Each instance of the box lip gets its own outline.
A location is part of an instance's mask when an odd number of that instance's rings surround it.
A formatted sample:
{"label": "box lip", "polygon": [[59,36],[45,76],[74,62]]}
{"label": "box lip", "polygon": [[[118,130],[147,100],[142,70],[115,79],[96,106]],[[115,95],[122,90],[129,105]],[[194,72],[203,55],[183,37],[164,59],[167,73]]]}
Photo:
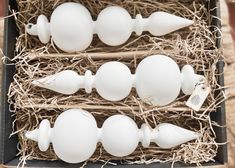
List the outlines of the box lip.
{"label": "box lip", "polygon": [[[213,166],[224,165],[227,161],[227,145],[223,145],[222,147],[223,155],[222,161],[221,163],[218,159],[214,162],[210,161],[209,164]],[[9,26],[9,22],[8,17],[6,20],[5,18],[4,33],[4,53],[8,53],[8,44],[6,39],[9,38],[5,35],[8,35],[7,30],[8,24]],[[4,161],[4,151],[0,150],[0,164],[6,165],[6,167],[8,163],[8,166],[15,161],[18,160],[18,157],[15,157],[10,160],[6,161]],[[219,108],[216,110],[220,110],[220,116],[224,118],[225,118],[226,113],[225,112],[225,108],[224,101]],[[8,88],[5,83],[7,79],[2,79],[2,95],[7,96],[3,94],[3,93],[7,93],[8,89]],[[2,117],[3,109],[7,110],[6,109],[5,104],[7,101],[2,98],[1,103],[1,109],[2,109],[1,113],[1,117]],[[223,61],[221,60],[218,64],[218,69],[219,73],[223,72]],[[221,75],[219,79],[218,78],[218,83],[223,85],[224,83],[224,75]],[[7,73],[6,69],[7,65],[3,64],[2,68],[3,72],[3,77],[4,78]],[[45,164],[49,164],[52,162],[50,161],[43,161],[33,160],[27,162],[34,162],[34,164],[37,162],[44,162]],[[0,144],[1,149],[3,148],[4,140],[2,134],[0,136]],[[221,46],[221,42],[219,38],[216,41],[217,47],[220,48]],[[225,131],[221,131],[221,135],[223,132],[225,136],[221,138],[226,141],[227,137],[226,138],[226,129],[225,127]],[[140,167],[152,167],[152,166],[146,165],[145,164],[141,165],[136,165],[136,164],[133,166]],[[129,167],[131,165],[125,164],[120,164],[117,166],[123,167],[123,168],[128,166]],[[216,12],[217,17],[220,17],[220,10],[217,9]],[[217,27],[221,28],[221,23],[218,19],[217,22]],[[94,163],[91,164],[95,167],[98,165],[103,165],[103,163],[99,164],[95,164],[98,162]],[[194,167],[195,164],[189,164],[181,163],[186,166],[189,165],[193,167]],[[163,165],[160,163],[152,163],[154,164],[150,164],[154,166],[159,165]],[[219,1],[215,0],[216,5],[219,9]],[[6,0],[6,4],[4,4],[8,7],[10,1]],[[0,120],[1,127],[5,120],[3,123],[4,118]],[[74,165],[68,164],[69,166],[73,167],[77,165],[77,164]],[[221,119],[222,124],[223,123],[227,123],[223,121],[225,119]],[[9,10],[6,10],[7,14],[9,14]],[[205,1],[209,3],[210,3],[211,0]],[[2,130],[5,126],[0,128],[2,132]],[[202,163],[203,166],[208,163]],[[170,164],[166,164],[166,165],[170,167]],[[65,162],[59,161],[57,161],[63,163]],[[179,163],[175,163],[176,166]],[[27,164],[26,167],[28,167]],[[5,92],[4,90],[5,87]],[[65,166],[68,167],[67,165]]]}
{"label": "box lip", "polygon": [[[210,115],[211,119],[216,118],[220,118],[218,119],[214,119],[215,121],[219,121],[219,123],[226,127],[220,128],[220,133],[221,137],[217,137],[216,140],[217,143],[218,141],[223,143],[227,142],[227,135],[226,118],[226,114],[225,101],[224,101],[219,105],[221,106],[217,108],[215,112],[220,111],[219,116],[214,114]],[[218,74],[220,74],[217,80],[219,85],[224,86],[224,61],[222,57],[221,57],[217,64],[218,72]],[[215,0],[216,6],[215,12],[216,14],[216,18],[212,18],[212,23],[214,19],[214,23],[211,25],[214,25],[221,30],[222,26],[221,24],[221,20],[217,18],[221,18],[221,15],[220,4],[219,0]],[[226,143],[225,145],[219,146],[218,152],[220,149],[221,151],[220,155],[222,153],[223,153],[222,160],[220,158],[220,161],[224,164],[226,164],[228,160],[227,145]],[[218,49],[221,49],[222,45],[221,44],[222,40],[221,39],[221,34],[217,29],[216,36],[218,37],[216,40],[216,45]]]}
{"label": "box lip", "polygon": [[[1,108],[0,115],[1,119],[0,122],[0,128],[1,132],[0,137],[0,149],[1,147],[0,154],[0,162],[3,163],[4,159],[4,149],[5,147],[4,142],[4,138],[3,133],[5,133],[5,116],[3,111],[5,108],[5,93],[6,85],[4,81],[5,81],[6,71],[6,66],[3,62],[2,64],[2,78],[1,99]],[[4,55],[7,50],[7,46],[6,42],[8,37],[8,33],[6,31],[8,23],[8,20],[4,19],[4,32],[3,47],[3,51]],[[7,4],[9,3],[8,0],[5,0],[5,9],[8,9],[8,5]],[[4,13],[6,17],[9,13],[8,10],[4,10],[6,11]]]}
{"label": "box lip", "polygon": [[[16,140],[16,135],[14,135],[10,140],[9,136],[6,137],[6,136],[6,133],[10,126],[11,129],[11,124],[6,124],[7,121],[6,116],[11,122],[12,120],[11,114],[9,111],[9,105],[7,99],[7,95],[10,83],[5,82],[8,80],[7,78],[10,73],[11,75],[14,70],[14,66],[12,65],[7,65],[3,63],[2,66],[2,80],[1,97],[1,101],[0,110],[1,108],[0,115],[0,142],[0,164],[5,162],[7,160],[11,160],[5,158],[9,156],[5,153],[5,149],[6,151],[5,144],[17,145]],[[10,46],[9,41],[14,41],[16,40],[12,38],[8,35],[13,32],[15,37],[16,30],[9,30],[7,29],[10,23],[11,24],[15,22],[12,22],[14,18],[5,18],[4,21],[4,32],[3,51],[4,55],[6,55],[10,52],[10,48],[14,46]],[[9,4],[9,0],[5,0],[5,9],[8,9]],[[10,156],[13,152],[15,154],[17,149],[8,150]],[[10,15],[9,10],[5,10],[5,14],[6,16]],[[7,115],[6,110],[6,108],[9,113]],[[12,4],[15,1],[11,1]],[[14,52],[14,51],[15,50],[11,51]],[[10,135],[11,134],[7,134],[8,135]],[[11,31],[10,33],[8,32]],[[14,47],[15,49],[15,44]],[[7,137],[7,142],[6,140]]]}
{"label": "box lip", "polygon": [[[24,167],[35,168],[46,168],[63,167],[70,168],[79,167],[83,165],[83,163],[74,164],[70,164],[62,161],[61,160],[51,161],[35,160],[29,160],[28,162],[27,160],[27,165]],[[149,168],[156,168],[156,166],[159,166],[161,168],[171,168],[171,163],[161,163],[157,162],[159,163],[143,164],[136,164],[132,165],[128,164],[121,164],[115,165],[122,168],[130,168],[130,166],[135,166],[135,168],[140,168],[144,167]],[[175,168],[194,168],[197,166],[194,164],[186,164],[181,162],[177,162],[173,164]],[[201,167],[207,168],[217,166],[222,166],[227,164],[220,164],[222,163],[218,161],[212,162],[211,161],[209,162],[203,163]],[[102,162],[98,162],[92,163],[93,162],[88,162],[88,163],[86,166],[86,167],[91,168],[95,168],[100,167],[106,163]],[[13,159],[6,164],[2,164],[6,166],[11,166],[13,167],[17,165],[18,161],[18,157],[17,157]],[[107,168],[111,168],[115,166],[113,165],[108,164],[104,166]],[[36,165],[34,164],[37,163]]]}

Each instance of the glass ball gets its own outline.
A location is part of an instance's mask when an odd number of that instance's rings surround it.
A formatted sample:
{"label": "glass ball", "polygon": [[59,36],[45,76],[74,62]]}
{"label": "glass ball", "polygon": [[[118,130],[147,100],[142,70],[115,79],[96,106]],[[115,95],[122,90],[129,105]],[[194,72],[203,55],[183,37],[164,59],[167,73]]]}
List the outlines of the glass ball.
{"label": "glass ball", "polygon": [[176,99],[180,91],[181,85],[181,77],[180,70],[178,66],[174,60],[169,57],[162,55],[154,55],[146,58],[141,61],[138,66],[136,70],[136,89],[138,94],[140,98],[146,102],[146,103],[161,106],[166,105],[170,103]]}
{"label": "glass ball", "polygon": [[124,64],[119,62],[113,61],[112,62],[108,62],[102,65],[98,70],[95,76],[95,87],[97,91],[104,99],[112,101],[117,101],[121,100],[126,97],[130,93],[132,86],[132,75],[128,67]]}
{"label": "glass ball", "polygon": [[53,40],[58,47],[62,50],[68,52],[72,52],[85,50],[90,44],[93,38],[92,18],[88,10],[82,5],[78,3],[74,3],[70,2],[69,3],[65,3],[57,7],[51,15],[50,26],[51,33]]}
{"label": "glass ball", "polygon": [[95,118],[88,112],[80,109],[72,109],[66,111],[58,116],[57,120],[55,122],[52,134],[52,138],[53,146],[55,152],[59,158],[66,162],[71,163],[77,163],[82,162],[90,158],[94,152],[96,148],[97,140],[97,134],[98,130]]}
{"label": "glass ball", "polygon": [[101,11],[99,15],[98,16],[96,23],[96,27],[95,31],[101,40],[103,42],[108,45],[113,46],[121,45],[122,44],[126,42],[129,38],[133,30],[133,21],[129,13],[123,8],[116,6],[110,6],[112,7],[108,7]]}
{"label": "glass ball", "polygon": [[115,115],[110,117],[104,122],[104,123],[102,127],[102,134],[101,138],[102,144],[105,150],[109,153],[114,156],[121,157],[126,156],[132,153],[136,148],[138,144],[139,140],[139,131],[137,126],[135,122],[129,117],[122,115]]}

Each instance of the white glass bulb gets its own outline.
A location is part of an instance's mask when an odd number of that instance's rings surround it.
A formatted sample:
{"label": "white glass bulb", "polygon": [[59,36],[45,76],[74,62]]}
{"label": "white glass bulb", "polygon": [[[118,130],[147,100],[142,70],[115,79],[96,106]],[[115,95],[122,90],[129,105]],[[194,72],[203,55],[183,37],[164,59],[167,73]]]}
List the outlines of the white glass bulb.
{"label": "white glass bulb", "polygon": [[117,101],[121,100],[126,97],[130,93],[132,86],[132,75],[128,67],[124,64],[119,62],[113,61],[114,62],[109,62],[102,65],[98,70],[95,76],[95,80],[94,84],[97,91],[100,95],[102,97],[105,99],[112,101]]}
{"label": "white glass bulb", "polygon": [[94,117],[86,111],[79,109],[70,109],[59,115],[54,124],[54,128],[50,128],[50,124],[48,120],[43,120],[40,124],[39,129],[34,129],[36,130],[26,132],[25,137],[38,142],[39,149],[43,151],[47,150],[50,142],[52,142],[53,148],[57,156],[64,161],[70,163],[80,163],[90,158],[93,154],[96,148],[97,143],[101,142],[105,150],[112,155],[119,157],[127,156],[135,150],[140,141],[146,149],[152,141],[162,148],[171,148],[194,139],[198,138],[199,134],[171,124],[165,123],[159,124],[156,128],[152,129],[148,124],[142,124],[141,128],[139,129],[134,121],[130,117],[122,115],[115,115],[108,118],[103,124],[102,128],[98,128]]}
{"label": "white glass bulb", "polygon": [[[48,127],[48,120],[44,120],[42,121],[38,130],[31,131],[26,133],[26,137],[33,140],[38,141],[40,145],[40,149],[44,151],[48,148],[50,142],[52,142],[54,151],[59,158],[64,161],[71,163],[75,163],[82,162],[90,158],[96,149],[98,133],[97,125],[95,119],[91,114],[86,111],[79,109],[70,109],[59,115],[55,122],[54,127],[51,131]],[[47,134],[45,133],[42,136],[40,133],[43,127],[48,128]],[[43,132],[47,132],[44,128]]]}
{"label": "white glass bulb", "polygon": [[32,84],[65,94],[72,94],[81,88],[85,88],[86,92],[88,93],[92,92],[92,88],[96,88],[97,91],[104,99],[112,101],[118,101],[124,99],[130,93],[132,86],[135,87],[138,95],[142,100],[149,104],[160,106],[166,105],[174,101],[177,97],[181,89],[187,95],[192,93],[198,83],[205,79],[202,75],[195,74],[193,69],[190,65],[186,65],[183,67],[181,72],[175,61],[169,57],[162,55],[153,55],[142,60],[136,68],[136,72],[133,76],[125,64],[115,61],[108,62],[102,65],[94,76],[92,75],[91,71],[87,71],[83,77],[74,72],[69,70],[63,71],[53,75],[33,81]]}
{"label": "white glass bulb", "polygon": [[61,49],[67,52],[81,51],[86,49],[90,44],[93,38],[93,33],[92,22],[93,22],[90,14],[88,10],[82,5],[78,3],[73,3],[69,2],[71,3],[65,3],[57,7],[54,11],[51,16],[51,20],[50,25],[51,34],[56,45]]}
{"label": "white glass bulb", "polygon": [[136,70],[136,90],[140,98],[143,99],[146,103],[162,106],[170,103],[176,99],[180,91],[181,85],[181,77],[180,70],[178,66],[175,61],[168,57],[161,55],[157,55],[159,56],[151,56],[147,58],[142,60],[139,64]]}
{"label": "white glass bulb", "polygon": [[139,142],[139,130],[135,122],[129,117],[122,115],[115,115],[110,117],[104,122],[104,123],[102,127],[102,132],[101,141],[104,148],[107,152],[114,156],[122,157],[131,154],[136,148]]}
{"label": "white glass bulb", "polygon": [[45,15],[40,15],[37,20],[37,24],[30,23],[26,25],[26,30],[29,34],[33,35],[37,35],[42,43],[47,43],[51,36],[56,45],[62,50],[68,52],[84,51],[90,44],[92,40],[94,34],[96,33],[103,42],[108,45],[115,46],[122,44],[127,41],[133,31],[137,32],[137,35],[141,35],[143,31],[148,31],[156,36],[161,36],[187,26],[193,24],[193,21],[170,14],[163,12],[155,12],[151,14],[149,18],[143,18],[139,13],[134,20],[127,11],[123,8],[118,6],[114,6],[108,7],[102,10],[98,16],[96,21],[93,21],[91,16],[89,12],[85,7],[78,3],[68,2],[62,4],[56,8],[53,12],[49,23]]}
{"label": "white glass bulb", "polygon": [[129,38],[133,30],[133,20],[128,12],[123,8],[115,6],[110,6],[112,7],[108,7],[101,11],[99,15],[98,16],[96,23],[96,32],[98,35],[101,41],[108,45],[115,46],[125,43]]}
{"label": "white glass bulb", "polygon": [[[71,109],[66,112],[67,113],[62,113],[57,119],[54,125],[53,133],[52,135],[53,147],[55,152],[58,156],[60,158],[63,160],[69,161],[71,163],[75,163],[84,161],[91,157],[94,152],[96,148],[98,132],[97,125],[95,119],[91,114],[86,111],[82,110],[75,110]],[[76,133],[78,132],[79,134]]]}

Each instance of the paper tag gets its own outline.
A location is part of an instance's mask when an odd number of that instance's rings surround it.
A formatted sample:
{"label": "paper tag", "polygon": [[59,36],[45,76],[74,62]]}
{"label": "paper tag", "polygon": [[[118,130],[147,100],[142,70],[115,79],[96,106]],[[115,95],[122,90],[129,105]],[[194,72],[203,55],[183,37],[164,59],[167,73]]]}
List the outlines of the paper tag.
{"label": "paper tag", "polygon": [[203,84],[200,84],[196,86],[195,89],[192,94],[189,98],[186,103],[187,106],[195,110],[195,111],[199,111],[199,110],[206,99],[210,91],[210,87],[207,86]]}

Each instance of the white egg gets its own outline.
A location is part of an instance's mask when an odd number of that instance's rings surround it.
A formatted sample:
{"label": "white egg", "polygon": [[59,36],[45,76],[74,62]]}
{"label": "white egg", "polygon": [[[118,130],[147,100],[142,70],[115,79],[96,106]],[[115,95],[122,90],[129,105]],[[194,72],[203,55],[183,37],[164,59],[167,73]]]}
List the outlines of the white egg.
{"label": "white egg", "polygon": [[113,101],[117,101],[121,100],[127,96],[130,92],[132,87],[133,80],[132,82],[132,75],[128,67],[124,64],[119,62],[113,61],[112,62],[108,62],[102,65],[98,70],[95,76],[95,87],[100,96],[107,100]]}
{"label": "white egg", "polygon": [[146,102],[146,103],[161,106],[166,105],[170,103],[176,99],[180,91],[181,85],[181,77],[180,70],[176,62],[169,57],[162,55],[154,55],[146,58],[141,61],[138,66],[136,70],[136,89],[138,94],[140,98]]}
{"label": "white egg", "polygon": [[68,110],[61,114],[59,116],[55,122],[52,134],[52,138],[53,146],[55,152],[60,159],[69,163],[78,163],[86,160],[90,158],[94,152],[96,148],[97,140],[97,134],[98,130],[95,118],[88,112],[80,109],[72,109]]}
{"label": "white egg", "polygon": [[115,46],[122,44],[128,40],[133,30],[133,21],[129,13],[123,8],[116,6],[112,6],[106,8],[99,13],[96,23],[95,30],[102,42],[103,42],[108,45]]}
{"label": "white egg", "polygon": [[50,25],[50,29],[53,40],[58,47],[64,51],[69,52],[81,51],[87,48],[90,44],[93,38],[93,28],[92,26],[93,22],[90,14],[88,10],[82,5],[78,3],[74,3],[70,2],[69,3],[65,3],[57,7],[54,11],[51,16]]}
{"label": "white egg", "polygon": [[104,123],[102,127],[102,132],[101,141],[104,148],[107,152],[114,156],[121,157],[126,156],[132,153],[136,148],[138,144],[139,140],[139,130],[135,122],[129,117],[122,115],[115,115],[110,117],[104,122]]}

